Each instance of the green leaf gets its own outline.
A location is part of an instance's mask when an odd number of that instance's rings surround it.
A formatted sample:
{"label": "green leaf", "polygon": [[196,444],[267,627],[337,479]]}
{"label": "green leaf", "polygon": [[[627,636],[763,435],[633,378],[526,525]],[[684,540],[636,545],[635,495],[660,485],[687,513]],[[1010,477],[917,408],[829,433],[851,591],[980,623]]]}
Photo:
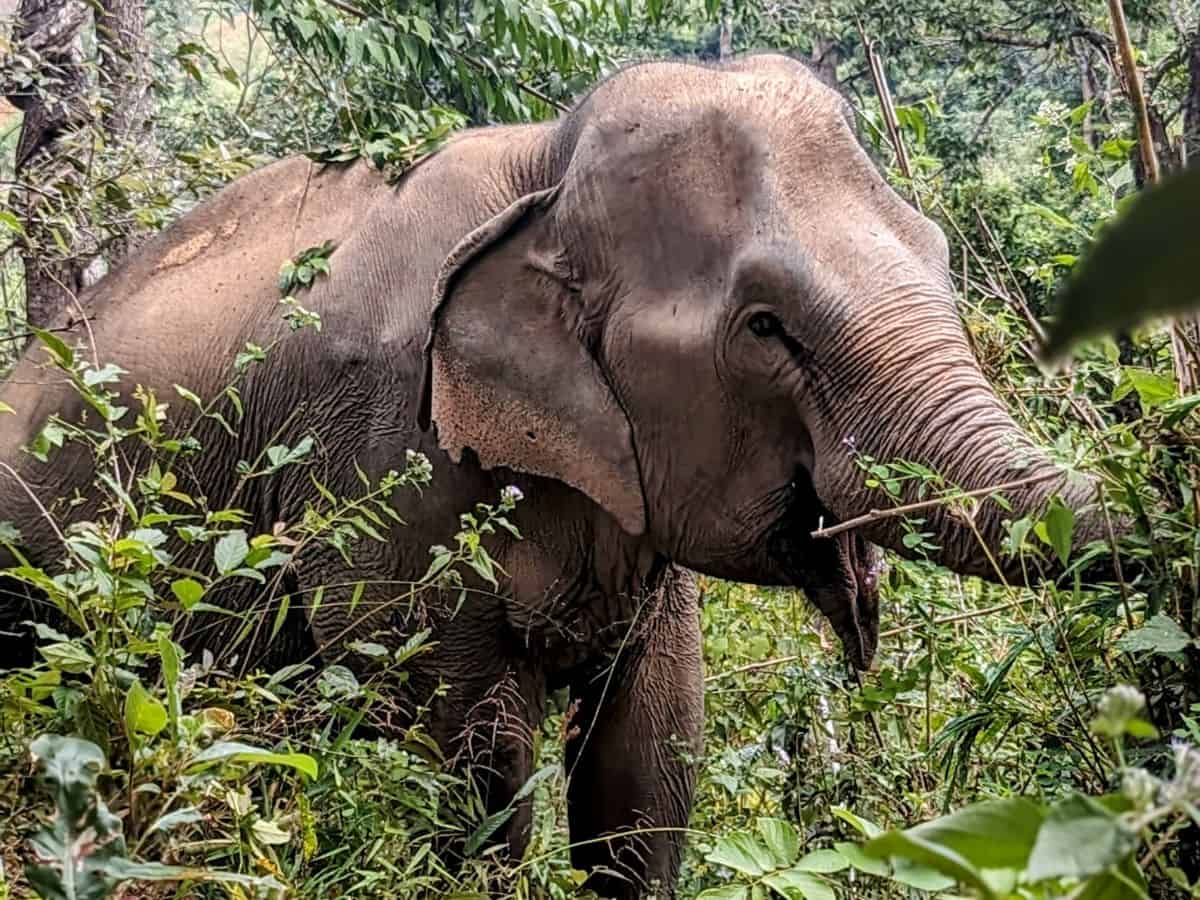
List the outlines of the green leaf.
{"label": "green leaf", "polygon": [[795,828],[788,822],[773,818],[759,818],[755,824],[765,843],[767,848],[775,859],[776,866],[787,866],[793,862],[799,852],[799,836]]}
{"label": "green leaf", "polygon": [[1066,353],[1074,344],[1085,337],[1122,331],[1150,318],[1181,313],[1200,305],[1200,280],[1197,276],[1197,251],[1200,247],[1200,169],[1190,169],[1142,191],[1108,226],[1073,271],[1058,301],[1058,318],[1050,329],[1042,355],[1052,362]]}
{"label": "green leaf", "polygon": [[901,859],[897,859],[891,876],[892,880],[928,893],[936,893],[948,890],[955,884],[956,879],[946,875],[931,867]]}
{"label": "green leaf", "polygon": [[791,868],[795,871],[827,874],[841,871],[848,867],[848,863],[844,857],[834,850],[826,849],[821,849],[807,853],[797,861]]}
{"label": "green leaf", "polygon": [[1132,855],[1120,865],[1088,880],[1082,890],[1072,895],[1072,900],[1151,900],[1144,876],[1133,857]]}
{"label": "green leaf", "polygon": [[[876,858],[911,862],[920,867],[931,869],[960,883],[976,888],[984,900],[997,900],[996,895],[977,868],[955,850],[914,834],[909,830],[888,832],[868,842],[863,848],[865,853]],[[900,878],[902,867],[897,863],[894,877]]]}
{"label": "green leaf", "polygon": [[177,731],[179,719],[181,715],[181,696],[179,690],[179,680],[181,664],[181,658],[178,649],[166,633],[157,638],[159,653],[162,663],[163,676],[167,697],[167,707],[169,715],[169,719],[173,732]]}
{"label": "green leaf", "polygon": [[509,806],[488,816],[468,837],[464,845],[463,854],[469,857],[474,855],[512,816],[516,810],[516,806]]}
{"label": "green leaf", "polygon": [[1033,882],[1055,878],[1083,878],[1102,872],[1126,858],[1137,847],[1137,835],[1126,827],[1120,818],[1095,800],[1081,795],[1075,795],[1051,808],[1040,830],[1026,869],[1026,878]]}
{"label": "green leaf", "polygon": [[750,900],[750,887],[738,884],[728,884],[720,887],[706,889],[696,896],[696,900]]}
{"label": "green leaf", "polygon": [[1196,642],[1170,617],[1160,612],[1147,620],[1142,627],[1125,634],[1116,641],[1116,646],[1125,652],[1150,652],[1164,655],[1178,653]]}
{"label": "green leaf", "polygon": [[770,851],[759,843],[751,833],[744,831],[738,831],[721,838],[712,852],[705,857],[707,861],[715,865],[724,866],[735,871],[757,877],[777,867]]}
{"label": "green leaf", "polygon": [[126,695],[124,705],[124,721],[127,734],[132,738],[137,734],[153,736],[159,733],[168,723],[167,709],[155,698],[144,689],[140,681],[134,681]]}
{"label": "green leaf", "polygon": [[885,877],[890,873],[890,868],[886,862],[866,855],[858,845],[847,842],[836,842],[833,849],[838,853],[855,869],[868,874]]}
{"label": "green leaf", "polygon": [[184,610],[189,610],[201,600],[205,591],[204,587],[196,580],[189,578],[183,578],[172,581],[171,588],[172,592]]}
{"label": "green leaf", "polygon": [[291,840],[291,834],[273,821],[269,820],[259,819],[250,827],[254,836],[260,843],[271,846],[288,844]]}
{"label": "green leaf", "polygon": [[50,352],[57,364],[64,368],[70,368],[74,365],[75,359],[74,352],[65,342],[49,331],[29,326],[30,331],[38,337]]}
{"label": "green leaf", "polygon": [[167,832],[184,825],[205,821],[206,816],[195,807],[189,806],[168,813],[160,817],[151,824],[145,834],[151,834],[157,831]]}
{"label": "green leaf", "polygon": [[37,646],[37,650],[54,669],[73,674],[79,674],[89,671],[95,663],[95,659],[85,648],[75,641],[70,641]]}
{"label": "green leaf", "polygon": [[1132,391],[1136,391],[1144,415],[1156,407],[1165,405],[1176,399],[1177,393],[1176,381],[1173,377],[1159,374],[1149,369],[1127,366],[1122,368],[1122,380],[1113,388],[1112,397],[1114,401],[1122,399]]}
{"label": "green leaf", "polygon": [[314,779],[319,775],[317,761],[307,754],[299,753],[278,753],[261,749],[238,742],[226,741],[216,743],[194,756],[189,767],[193,769],[202,768],[209,764],[224,762],[277,765],[288,766]]}
{"label": "green leaf", "polygon": [[249,553],[249,547],[246,534],[243,530],[238,529],[227,533],[217,542],[214,548],[214,561],[220,574],[225,575],[237,569]]}
{"label": "green leaf", "polygon": [[993,868],[1023,869],[1028,861],[1044,818],[1043,810],[1032,801],[1022,798],[1009,798],[974,804],[942,817],[909,829],[906,833],[952,850],[978,869]]}
{"label": "green leaf", "polygon": [[882,834],[882,829],[874,823],[859,816],[848,809],[838,806],[833,806],[829,809],[833,815],[850,825],[867,838],[873,838]]}
{"label": "green leaf", "polygon": [[802,898],[802,900],[836,900],[836,895],[829,885],[807,872],[795,868],[771,873],[763,878],[763,882],[785,898]]}
{"label": "green leaf", "polygon": [[25,231],[17,216],[5,209],[0,209],[0,226],[3,226],[9,232],[18,236],[25,236]]}
{"label": "green leaf", "polygon": [[551,764],[541,768],[531,776],[526,781],[518,791],[514,794],[511,802],[515,804],[532,794],[538,785],[561,771],[560,766],[556,764]]}
{"label": "green leaf", "polygon": [[1036,531],[1054,550],[1064,567],[1069,561],[1075,524],[1075,513],[1060,500],[1057,494],[1052,500]]}
{"label": "green leaf", "polygon": [[55,802],[56,814],[53,823],[43,827],[31,837],[29,844],[36,862],[26,868],[27,879],[41,897],[68,900],[101,900],[109,895],[119,879],[109,871],[109,865],[124,858],[126,849],[121,820],[111,813],[96,789],[97,777],[107,764],[99,747],[88,741],[56,735],[43,735],[33,742],[30,751],[38,766],[41,785]]}

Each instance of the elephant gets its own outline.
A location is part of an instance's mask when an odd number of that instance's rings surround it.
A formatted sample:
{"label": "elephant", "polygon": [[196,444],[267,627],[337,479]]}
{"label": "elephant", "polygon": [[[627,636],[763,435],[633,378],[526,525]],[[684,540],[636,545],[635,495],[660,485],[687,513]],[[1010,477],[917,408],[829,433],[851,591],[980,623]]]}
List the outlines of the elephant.
{"label": "elephant", "polygon": [[[887,501],[867,485],[861,459],[917,461],[966,491],[1013,483],[1005,505],[984,496],[970,520],[943,504],[922,511],[933,560],[963,575],[1019,576],[1020,564],[1000,555],[1006,519],[1037,512],[1056,491],[1076,511],[1076,548],[1104,536],[1091,480],[1062,471],[1020,429],[985,378],[957,314],[943,231],[890,188],[859,142],[850,109],[837,91],[789,56],[762,52],[711,65],[649,61],[613,73],[554,122],[464,130],[395,181],[365,162],[323,165],[291,156],[241,177],[182,217],[80,298],[80,312],[60,323],[69,342],[87,339],[138,383],[172,396],[172,384],[215,393],[245,342],[281,340],[268,364],[251,370],[241,390],[251,415],[240,430],[199,429],[206,451],[185,475],[214,498],[233,485],[232,460],[252,458],[272,436],[316,435],[323,482],[338,495],[355,495],[358,468],[375,481],[415,449],[431,459],[435,477],[422,494],[394,499],[405,526],[355,548],[353,566],[332,549],[315,549],[288,572],[290,592],[365,580],[359,619],[328,590],[323,605],[298,613],[264,651],[280,662],[316,651],[328,662],[348,636],[404,641],[417,625],[396,611],[396,585],[422,578],[431,544],[452,542],[462,512],[509,489],[521,535],[489,538],[503,587],[431,605],[434,649],[411,660],[406,696],[436,699],[428,714],[432,734],[448,755],[476,757],[489,808],[505,809],[532,773],[530,734],[544,718],[549,693],[566,688],[578,712],[565,748],[573,861],[603,896],[674,895],[704,727],[697,573],[749,583],[798,587],[829,621],[854,666],[868,667],[877,647],[881,547],[912,557],[900,517],[864,515]],[[78,416],[81,402],[27,350],[0,394],[13,409],[0,440],[0,518],[15,523],[33,562],[53,562],[57,539],[39,507],[83,489],[94,475],[88,456],[65,447],[45,465],[21,451],[53,411]],[[299,518],[314,489],[303,466],[246,483],[238,501],[260,530]],[[281,261],[330,240],[330,270],[300,296],[324,326],[287,335],[276,280]],[[522,799],[500,838],[518,858],[529,840],[531,801]],[[13,631],[28,614],[12,591],[0,616]],[[813,531],[857,520],[830,538]],[[254,602],[229,589],[225,605]]]}

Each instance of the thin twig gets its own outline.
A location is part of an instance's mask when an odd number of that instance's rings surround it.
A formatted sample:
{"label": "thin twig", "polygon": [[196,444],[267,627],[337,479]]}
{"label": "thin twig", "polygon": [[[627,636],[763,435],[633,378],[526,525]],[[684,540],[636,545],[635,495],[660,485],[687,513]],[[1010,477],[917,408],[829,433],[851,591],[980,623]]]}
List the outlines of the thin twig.
{"label": "thin twig", "polygon": [[981,488],[949,496],[909,504],[883,510],[873,509],[867,513],[827,528],[822,527],[812,531],[810,536],[814,538],[827,538],[878,521],[945,505],[965,499],[986,496],[995,493],[1019,488],[1056,479],[1066,479],[1064,472],[1046,472],[993,486]]}
{"label": "thin twig", "polygon": [[1128,587],[1125,580],[1115,532],[1106,501],[1103,482],[1097,482],[1097,497],[1101,508],[1114,565],[1114,570],[1120,589],[1127,626],[1130,631],[1134,630]]}

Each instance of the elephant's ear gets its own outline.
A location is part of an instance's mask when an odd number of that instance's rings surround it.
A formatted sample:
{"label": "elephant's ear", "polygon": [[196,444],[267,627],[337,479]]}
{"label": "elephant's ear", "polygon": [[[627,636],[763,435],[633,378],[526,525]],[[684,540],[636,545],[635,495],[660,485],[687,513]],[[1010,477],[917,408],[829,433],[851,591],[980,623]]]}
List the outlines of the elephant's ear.
{"label": "elephant's ear", "polygon": [[613,515],[625,531],[637,535],[645,530],[644,502],[629,422],[592,355],[573,331],[577,293],[573,292],[553,214],[557,187],[525,196],[463,239],[447,258],[439,274],[428,342],[420,421],[423,429],[435,422],[440,446],[457,462],[464,448],[472,448],[484,468],[502,467],[559,480],[581,490]]}

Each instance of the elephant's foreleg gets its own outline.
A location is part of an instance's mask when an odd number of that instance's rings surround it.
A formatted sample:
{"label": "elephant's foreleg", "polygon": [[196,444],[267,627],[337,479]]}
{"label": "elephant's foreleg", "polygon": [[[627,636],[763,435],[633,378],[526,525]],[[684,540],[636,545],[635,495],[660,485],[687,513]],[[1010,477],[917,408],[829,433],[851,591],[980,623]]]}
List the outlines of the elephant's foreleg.
{"label": "elephant's foreleg", "polygon": [[589,885],[604,897],[631,898],[648,896],[673,897],[695,785],[694,759],[700,756],[703,727],[703,677],[697,596],[690,574],[680,573],[667,589],[669,593],[635,647],[626,647],[611,671],[572,686],[572,696],[581,702],[571,724],[580,731],[567,745],[569,822],[574,866],[594,870]]}
{"label": "elephant's foreleg", "polygon": [[544,688],[539,679],[509,671],[486,690],[467,712],[462,730],[452,743],[457,748],[455,762],[467,770],[480,791],[489,816],[514,807],[501,835],[506,841],[510,860],[518,860],[524,855],[532,830],[532,797],[528,796],[518,801],[514,799],[533,772],[534,733],[544,715]]}

